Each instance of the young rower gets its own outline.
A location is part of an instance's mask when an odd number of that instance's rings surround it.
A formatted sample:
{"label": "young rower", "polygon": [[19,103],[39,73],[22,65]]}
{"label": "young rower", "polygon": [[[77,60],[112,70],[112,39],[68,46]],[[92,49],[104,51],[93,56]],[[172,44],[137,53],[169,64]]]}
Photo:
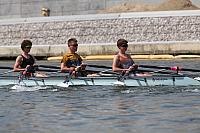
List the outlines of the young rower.
{"label": "young rower", "polygon": [[127,73],[127,74],[131,71],[136,70],[138,67],[138,65],[136,65],[131,57],[131,55],[126,53],[128,46],[128,41],[124,39],[119,39],[117,42],[117,46],[119,50],[117,54],[114,56],[112,66],[112,70],[115,72]]}
{"label": "young rower", "polygon": [[32,76],[32,72],[33,73],[35,72],[35,68],[34,67],[36,62],[35,57],[30,54],[29,53],[32,47],[32,42],[29,40],[23,40],[21,44],[22,54],[17,57],[13,68],[15,72],[17,72],[21,71],[22,73],[22,75],[26,75],[27,77],[27,75]]}
{"label": "young rower", "polygon": [[78,48],[78,44],[76,39],[74,38],[70,38],[68,41],[68,52],[63,55],[63,57],[61,61],[61,71],[64,72],[69,72],[70,74],[71,75],[76,77],[79,76],[86,76],[85,67],[86,69],[86,64],[83,64],[82,61],[83,61],[79,54],[76,53],[76,52]]}

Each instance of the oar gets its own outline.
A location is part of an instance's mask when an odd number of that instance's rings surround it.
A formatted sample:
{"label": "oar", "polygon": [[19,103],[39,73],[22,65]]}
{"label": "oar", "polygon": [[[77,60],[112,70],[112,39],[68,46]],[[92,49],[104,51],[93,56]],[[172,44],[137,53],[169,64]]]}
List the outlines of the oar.
{"label": "oar", "polygon": [[[61,69],[60,68],[59,66],[47,65],[37,65],[38,67],[38,71],[44,71],[42,70],[50,72],[55,72],[56,70],[57,68],[57,71]],[[98,73],[102,71],[94,70],[86,69],[87,72],[92,73]],[[86,65],[90,67],[92,66],[93,67],[97,67],[97,65]],[[110,68],[112,67],[105,66],[103,67]],[[41,69],[43,68],[51,68],[49,69]],[[55,69],[55,70],[51,70],[51,69]],[[99,67],[102,68],[102,66]]]}
{"label": "oar", "polygon": [[[135,70],[136,72],[150,72],[150,73],[162,73],[162,74],[171,74],[170,72],[166,72],[162,70],[162,71],[154,71],[154,70],[144,70],[144,69],[137,69],[137,70]],[[86,65],[90,67],[96,67],[96,68],[105,68],[105,69],[112,69],[112,67],[109,66],[104,66],[104,65],[92,65],[91,63],[90,65]],[[145,66],[145,65],[141,65],[141,66]],[[151,68],[151,67],[148,67]],[[153,67],[153,68],[155,68]],[[139,65],[140,66],[140,65]],[[145,67],[144,67],[145,68]]]}
{"label": "oar", "polygon": [[[60,67],[59,66],[45,65],[38,65],[38,69],[40,69],[40,67],[45,68],[57,69],[60,70]],[[108,69],[112,69],[112,67],[100,65],[89,65],[91,64],[85,66],[91,67],[102,68]],[[97,70],[92,70],[86,69],[87,72],[92,73],[97,73],[102,72]],[[50,71],[51,71],[51,70],[50,69]]]}
{"label": "oar", "polygon": [[10,70],[2,73],[0,73],[0,75],[3,75],[14,72],[14,70]]}
{"label": "oar", "polygon": [[[185,69],[181,68],[181,69],[177,67],[178,68],[173,67],[157,66],[143,65],[139,65],[139,67],[148,68],[160,69],[173,70],[180,71],[178,70],[189,71],[200,72],[200,70],[190,69]],[[56,72],[61,69],[60,68],[59,66],[47,65],[38,65],[39,72],[40,71],[52,72]],[[94,67],[99,68],[112,69],[112,67],[103,65],[99,65],[87,64],[88,67]],[[152,70],[149,70],[137,69],[138,72],[153,72],[158,73],[169,74],[169,72],[157,71],[156,72]],[[91,72],[95,72],[97,73],[102,71],[94,70],[87,70],[89,69],[85,70],[89,72],[93,73]],[[39,67],[46,68],[50,68],[48,69],[42,69]],[[3,67],[6,68],[11,68],[9,67]],[[50,70],[53,69],[55,70]],[[59,70],[56,70],[57,69]]]}
{"label": "oar", "polygon": [[3,66],[0,66],[0,69],[10,69],[10,70],[14,68],[11,67]]}
{"label": "oar", "polygon": [[88,64],[86,65],[90,67],[103,68],[108,69],[112,69],[112,67],[108,66],[100,65],[96,65]]}
{"label": "oar", "polygon": [[171,70],[178,71],[187,71],[196,72],[200,72],[200,70],[196,69],[190,69],[178,67],[177,66],[173,67],[159,66],[143,65],[139,65],[139,67],[148,68],[161,69]]}
{"label": "oar", "polygon": [[58,66],[46,65],[36,65],[39,67],[46,68],[59,69],[61,68]]}
{"label": "oar", "polygon": [[13,72],[13,68],[11,67],[4,66],[0,66],[0,69],[8,69],[8,71],[0,73],[0,75],[5,75],[5,74]]}
{"label": "oar", "polygon": [[[99,68],[112,69],[112,67],[108,66],[100,65],[86,64],[86,66],[91,67]],[[60,66],[46,65],[36,65],[39,67],[46,68],[59,69],[60,69]]]}
{"label": "oar", "polygon": [[36,71],[49,72],[61,72],[59,70],[51,69],[46,69],[38,68]]}
{"label": "oar", "polygon": [[181,71],[187,71],[196,72],[200,72],[200,70],[196,69],[192,69],[184,68],[180,68]]}

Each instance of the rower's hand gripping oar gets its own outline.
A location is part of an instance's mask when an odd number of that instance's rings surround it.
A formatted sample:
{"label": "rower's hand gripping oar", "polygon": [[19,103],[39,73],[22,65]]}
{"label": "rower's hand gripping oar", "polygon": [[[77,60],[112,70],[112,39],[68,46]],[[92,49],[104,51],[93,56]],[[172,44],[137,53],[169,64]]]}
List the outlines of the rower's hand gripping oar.
{"label": "rower's hand gripping oar", "polygon": [[129,74],[131,73],[135,75],[138,68],[138,65],[135,64],[131,66],[126,70],[121,72],[121,73],[118,77],[116,82],[114,82],[114,85],[121,86],[125,86],[126,85],[124,81],[128,76],[129,78]]}
{"label": "rower's hand gripping oar", "polygon": [[138,70],[138,65],[136,64],[134,64],[131,66],[126,70],[126,69],[122,71],[121,75],[123,76],[127,76],[131,73],[135,75],[137,70]]}

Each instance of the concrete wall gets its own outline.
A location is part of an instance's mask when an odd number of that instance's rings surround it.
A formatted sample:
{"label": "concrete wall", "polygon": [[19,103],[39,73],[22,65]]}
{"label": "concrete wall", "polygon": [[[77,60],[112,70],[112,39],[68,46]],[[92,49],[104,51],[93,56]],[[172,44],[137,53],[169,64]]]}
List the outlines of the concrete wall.
{"label": "concrete wall", "polygon": [[50,9],[50,15],[53,16],[73,15],[77,15],[94,14],[103,9],[112,5],[117,4],[123,2],[133,2],[136,0],[0,0],[0,19],[10,18],[14,18],[37,17],[41,16],[41,9],[42,7],[46,7]]}
{"label": "concrete wall", "polygon": [[120,38],[125,38],[130,42],[129,51],[132,54],[178,54],[182,53],[191,54],[200,54],[200,11],[197,10],[193,11],[147,12],[110,14],[86,15],[69,16],[57,17],[46,17],[3,20],[0,21],[0,56],[17,56],[20,52],[20,44],[23,39],[31,39],[34,46],[32,53],[37,56],[45,56],[62,55],[66,50],[66,42],[68,38],[75,37],[78,39],[80,45],[79,49],[79,53],[83,55],[108,54],[114,54],[117,49],[116,46],[116,41]]}
{"label": "concrete wall", "polygon": [[[77,15],[81,15],[94,14],[101,12],[100,11],[110,7],[114,5],[127,2],[132,3],[136,3],[157,4],[163,2],[167,0],[0,0],[0,19],[17,18],[37,17],[41,17],[41,9],[44,7],[50,9],[50,15],[53,16]],[[194,4],[199,7],[200,5],[200,4],[199,0],[189,0]]]}

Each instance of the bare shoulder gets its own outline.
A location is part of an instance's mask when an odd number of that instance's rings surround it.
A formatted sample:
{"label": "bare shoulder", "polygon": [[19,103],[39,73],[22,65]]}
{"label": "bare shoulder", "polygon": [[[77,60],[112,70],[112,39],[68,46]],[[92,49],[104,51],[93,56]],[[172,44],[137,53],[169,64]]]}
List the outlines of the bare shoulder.
{"label": "bare shoulder", "polygon": [[22,61],[23,59],[22,55],[18,55],[20,56],[17,56],[16,61]]}
{"label": "bare shoulder", "polygon": [[120,58],[120,54],[116,54],[115,53],[114,58]]}

